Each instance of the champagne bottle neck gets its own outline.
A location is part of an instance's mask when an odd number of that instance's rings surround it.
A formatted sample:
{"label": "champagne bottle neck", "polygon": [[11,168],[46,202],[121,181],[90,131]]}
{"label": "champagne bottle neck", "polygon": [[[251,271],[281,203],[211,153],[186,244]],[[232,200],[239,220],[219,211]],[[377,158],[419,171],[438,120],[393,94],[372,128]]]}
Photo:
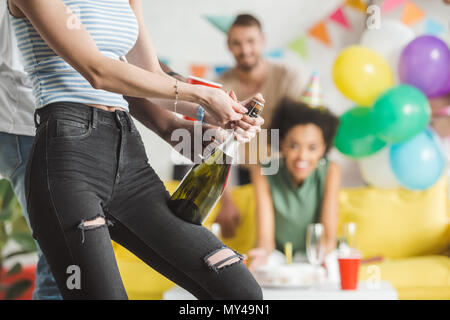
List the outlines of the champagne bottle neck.
{"label": "champagne bottle neck", "polygon": [[239,142],[236,140],[235,141],[234,131],[222,144],[217,147],[222,151],[228,156],[234,159],[235,158],[236,158]]}

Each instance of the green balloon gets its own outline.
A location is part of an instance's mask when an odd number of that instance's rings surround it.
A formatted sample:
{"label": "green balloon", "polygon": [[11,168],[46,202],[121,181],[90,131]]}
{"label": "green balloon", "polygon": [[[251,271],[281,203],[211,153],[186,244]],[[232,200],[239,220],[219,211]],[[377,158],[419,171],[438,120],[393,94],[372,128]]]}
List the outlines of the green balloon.
{"label": "green balloon", "polygon": [[345,155],[355,158],[365,157],[373,154],[385,147],[387,143],[379,139],[375,134],[373,128],[373,124],[371,116],[371,110],[366,107],[356,106],[343,114],[340,118],[340,123],[335,141],[335,145],[338,150]]}
{"label": "green balloon", "polygon": [[373,106],[372,115],[377,136],[384,141],[391,143],[397,143],[405,141],[411,138],[425,129],[429,123],[431,115],[431,110],[426,96],[419,90],[413,86],[405,85],[399,85],[388,90],[379,97]]}

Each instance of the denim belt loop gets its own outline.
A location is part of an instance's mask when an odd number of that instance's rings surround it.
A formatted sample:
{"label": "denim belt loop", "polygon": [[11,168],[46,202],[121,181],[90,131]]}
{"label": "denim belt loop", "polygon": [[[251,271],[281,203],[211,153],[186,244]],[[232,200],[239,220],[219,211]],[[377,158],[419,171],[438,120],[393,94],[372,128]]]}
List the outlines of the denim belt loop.
{"label": "denim belt loop", "polygon": [[135,130],[132,124],[131,114],[130,116],[129,112],[125,112],[126,117],[128,122],[130,132],[133,133],[135,132]]}
{"label": "denim belt loop", "polygon": [[97,128],[97,119],[98,111],[96,107],[92,107],[92,128],[95,129]]}
{"label": "denim belt loop", "polygon": [[115,113],[114,117],[118,126],[121,128],[122,126],[120,114],[119,112],[120,112],[119,110],[115,110],[114,113]]}

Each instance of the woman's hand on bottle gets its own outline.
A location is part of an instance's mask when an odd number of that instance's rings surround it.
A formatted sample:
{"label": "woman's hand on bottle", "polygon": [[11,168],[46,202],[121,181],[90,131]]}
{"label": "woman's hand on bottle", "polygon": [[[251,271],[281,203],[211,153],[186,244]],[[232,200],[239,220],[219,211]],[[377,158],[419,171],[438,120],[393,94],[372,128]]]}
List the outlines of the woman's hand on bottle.
{"label": "woman's hand on bottle", "polygon": [[[212,115],[207,113],[205,116],[205,122],[220,126],[226,129],[234,129],[235,137],[236,140],[243,143],[248,142],[259,132],[261,131],[261,127],[264,123],[264,119],[260,116],[256,118],[251,117],[247,115],[243,115],[241,119],[236,121],[228,121],[225,125],[221,125]],[[259,93],[254,96],[239,103],[244,106],[248,103],[253,99],[260,101],[261,103],[265,103],[263,95]],[[238,102],[235,92],[231,91],[227,94],[236,102]],[[246,111],[248,110],[244,107]]]}
{"label": "woman's hand on bottle", "polygon": [[205,100],[204,107],[206,110],[215,120],[213,124],[215,124],[221,127],[226,128],[228,124],[242,119],[247,110],[244,106],[234,99],[224,91],[216,88],[205,87],[202,89],[207,90],[207,97]]}

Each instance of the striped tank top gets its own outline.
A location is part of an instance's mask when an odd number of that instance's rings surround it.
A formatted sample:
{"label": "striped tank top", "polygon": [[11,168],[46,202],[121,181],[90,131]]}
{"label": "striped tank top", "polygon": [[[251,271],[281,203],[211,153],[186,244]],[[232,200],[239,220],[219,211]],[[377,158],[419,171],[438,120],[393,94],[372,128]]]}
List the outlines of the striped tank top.
{"label": "striped tank top", "polygon": [[[11,16],[18,45],[24,59],[24,67],[32,82],[34,95],[36,99],[36,107],[40,108],[50,103],[61,101],[75,102],[87,104],[94,104],[117,107],[121,107],[128,110],[128,104],[121,94],[114,93],[93,88],[88,81],[51,49],[34,28],[27,18],[16,18]],[[67,19],[67,28],[76,28],[80,21],[90,34],[102,54],[113,59],[118,59],[127,54],[134,45],[138,35],[138,25],[137,20],[127,0],[62,0],[69,10],[80,19]]]}

